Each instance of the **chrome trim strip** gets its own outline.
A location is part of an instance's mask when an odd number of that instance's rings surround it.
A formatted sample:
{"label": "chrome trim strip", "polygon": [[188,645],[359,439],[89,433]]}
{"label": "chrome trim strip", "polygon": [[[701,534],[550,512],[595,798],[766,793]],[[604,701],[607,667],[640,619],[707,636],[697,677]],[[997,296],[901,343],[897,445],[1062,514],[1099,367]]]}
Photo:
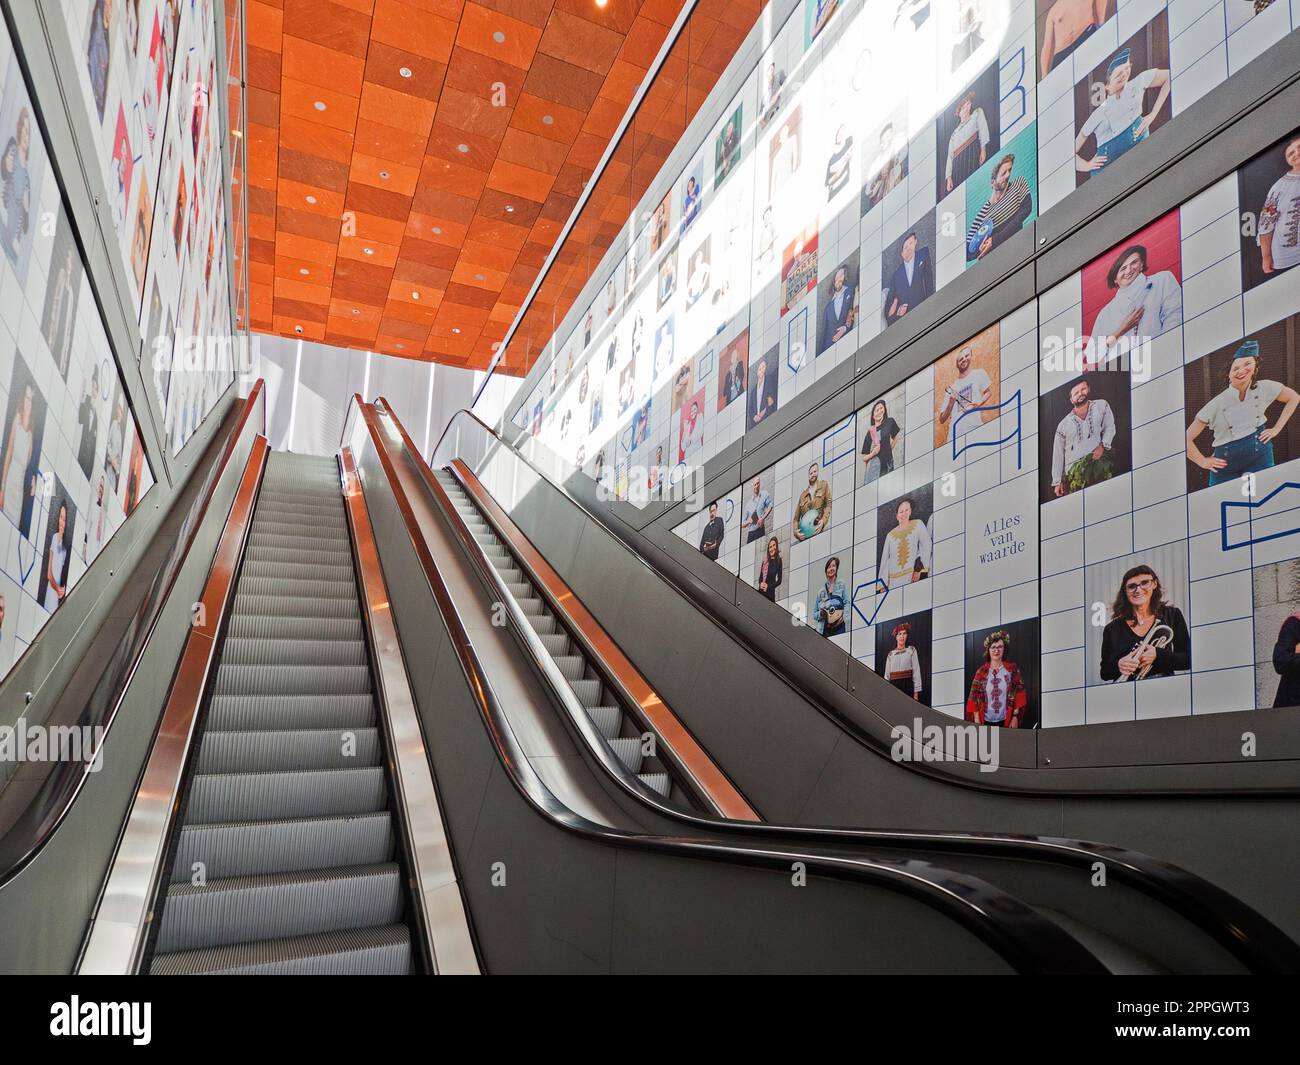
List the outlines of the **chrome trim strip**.
{"label": "chrome trim strip", "polygon": [[183,791],[195,728],[219,647],[219,637],[230,602],[269,449],[265,436],[257,436],[219,542],[202,596],[203,622],[190,628],[172,686],[96,909],[76,971],[80,974],[131,974],[140,970],[152,920],[158,915],[152,909],[160,884],[172,829]]}
{"label": "chrome trim strip", "polygon": [[464,902],[400,641],[397,633],[368,510],[351,448],[344,446],[339,453],[343,493],[373,663],[374,684],[385,733],[390,779],[400,811],[399,819],[412,881],[410,894],[419,911],[416,924],[432,973],[443,975],[478,975],[481,971],[467,909]]}

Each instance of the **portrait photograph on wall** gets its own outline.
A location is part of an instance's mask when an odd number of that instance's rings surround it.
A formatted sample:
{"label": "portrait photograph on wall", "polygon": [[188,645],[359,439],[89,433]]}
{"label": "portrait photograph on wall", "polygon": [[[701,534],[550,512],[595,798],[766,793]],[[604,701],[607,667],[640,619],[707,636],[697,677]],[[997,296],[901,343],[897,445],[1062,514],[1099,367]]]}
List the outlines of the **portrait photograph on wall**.
{"label": "portrait photograph on wall", "polygon": [[941,201],[959,188],[987,162],[990,156],[999,151],[1001,126],[999,64],[995,62],[982,72],[937,115],[937,199]]}
{"label": "portrait photograph on wall", "polygon": [[1116,0],[1037,0],[1037,39],[1039,46],[1039,78],[1044,78],[1066,60],[1116,13]]}
{"label": "portrait photograph on wall", "polygon": [[721,412],[732,403],[746,396],[748,384],[748,370],[749,352],[748,347],[749,333],[747,328],[724,346],[718,355],[718,392],[717,411]]}
{"label": "portrait photograph on wall", "polygon": [[924,484],[905,494],[881,503],[876,510],[876,540],[880,551],[877,577],[890,589],[934,577],[933,521],[934,509],[932,484]]}
{"label": "portrait photograph on wall", "polygon": [[716,191],[737,167],[741,157],[741,138],[743,127],[743,105],[738,105],[715,138],[714,156],[715,160],[715,176],[714,187]]}
{"label": "portrait photograph on wall", "polygon": [[1037,129],[1032,123],[975,173],[967,184],[966,259],[968,267],[978,262],[1007,240],[1019,233],[1036,218],[1035,193],[1037,186]]}
{"label": "portrait photograph on wall", "polygon": [[72,233],[71,224],[65,211],[59,209],[50,254],[50,273],[46,284],[41,322],[41,331],[62,378],[67,379],[78,305],[83,275],[81,258]]}
{"label": "portrait photograph on wall", "polygon": [[1030,618],[979,629],[966,633],[964,638],[965,718],[969,722],[1004,728],[1032,729],[1038,727],[1040,720],[1039,695],[1039,618]]}
{"label": "portrait photograph on wall", "polygon": [[814,219],[814,223],[785,247],[782,256],[781,287],[781,316],[788,314],[791,308],[816,289],[818,281],[818,229]]}
{"label": "portrait photograph on wall", "polygon": [[54,613],[62,604],[69,590],[69,576],[72,557],[76,511],[72,498],[63,482],[55,475],[48,497],[48,508],[40,578],[37,590],[37,599],[49,613]]}
{"label": "portrait photograph on wall", "polygon": [[887,327],[900,320],[935,293],[935,252],[936,226],[934,214],[928,211],[915,224],[884,249],[880,262],[881,270],[883,326]]}
{"label": "portrait photograph on wall", "polygon": [[0,186],[0,244],[19,282],[25,283],[36,229],[39,223],[37,211],[46,162],[44,141],[37,129],[30,99],[18,63],[10,62],[4,78],[3,96],[0,100]]}
{"label": "portrait photograph on wall", "polygon": [[1256,707],[1300,708],[1300,560],[1290,559],[1281,562],[1256,567],[1252,575],[1253,624],[1255,647]]}
{"label": "portrait photograph on wall", "polygon": [[854,250],[847,259],[835,266],[821,282],[818,289],[818,320],[817,355],[821,354],[848,335],[857,323],[859,308],[860,279],[859,274],[859,251]]}
{"label": "portrait photograph on wall", "polygon": [[888,195],[903,184],[909,172],[909,150],[906,106],[900,106],[871,133],[865,138],[862,149],[864,178],[862,186],[860,210],[863,215],[883,202]]}
{"label": "portrait photograph on wall", "polygon": [[847,549],[812,561],[808,569],[807,616],[810,624],[820,635],[830,638],[847,635],[852,623],[851,595],[852,551]]}
{"label": "portrait photograph on wall", "polygon": [[754,588],[765,598],[774,603],[785,598],[783,590],[785,579],[784,571],[788,559],[789,545],[788,536],[783,528],[777,527],[761,539],[756,546],[758,547],[752,580]]}
{"label": "portrait photograph on wall", "polygon": [[779,348],[773,348],[755,362],[751,369],[747,405],[747,429],[755,429],[778,409]]}
{"label": "portrait photograph on wall", "polygon": [[1000,402],[1001,351],[1000,344],[1000,322],[994,324],[938,360],[934,368],[934,447],[939,450],[952,439],[951,455],[960,445],[959,441],[985,423],[998,418],[997,406]]}
{"label": "portrait photograph on wall", "polygon": [[1127,371],[1109,371],[1083,374],[1039,396],[1039,501],[1045,504],[1131,472],[1132,468],[1131,374]]}
{"label": "portrait photograph on wall", "polygon": [[796,105],[783,117],[769,146],[767,198],[771,200],[776,198],[794,177],[802,163],[802,109]]}
{"label": "portrait photograph on wall", "polygon": [[1172,117],[1169,22],[1167,11],[1162,7],[1153,19],[1075,85],[1075,132],[1076,182],[1080,186],[1160,129]]}
{"label": "portrait photograph on wall", "polygon": [[795,505],[791,533],[795,541],[802,542],[824,533],[830,527],[833,511],[833,490],[827,477],[823,472],[819,462],[814,461],[807,466],[806,479]]}
{"label": "portrait photograph on wall", "polygon": [[1247,474],[1260,473],[1300,458],[1300,425],[1294,415],[1300,400],[1300,360],[1297,356],[1300,315],[1293,315],[1188,363],[1183,369],[1186,424],[1188,492],[1237,480]]}
{"label": "portrait photograph on wall", "polygon": [[932,617],[927,609],[874,625],[875,647],[875,672],[908,697],[927,706],[931,705],[930,685],[931,671]]}
{"label": "portrait photograph on wall", "polygon": [[1190,600],[1187,543],[1181,539],[1172,543],[1086,566],[1084,572],[1085,599],[1095,619],[1105,619],[1103,624],[1088,624],[1086,630],[1086,685],[1121,684],[1173,676],[1193,668],[1189,615]]}
{"label": "portrait photograph on wall", "polygon": [[1243,164],[1237,173],[1238,194],[1243,217],[1241,240],[1241,269],[1243,290],[1250,290],[1300,265],[1300,128]]}
{"label": "portrait photograph on wall", "polygon": [[774,470],[769,469],[749,479],[741,488],[741,537],[744,544],[754,543],[774,534],[774,503],[776,487]]}
{"label": "portrait photograph on wall", "polygon": [[858,413],[858,427],[860,439],[859,454],[862,470],[860,484],[871,484],[892,473],[904,463],[904,417],[906,394],[905,386],[900,386],[875,401]]}
{"label": "portrait photograph on wall", "polygon": [[6,407],[3,442],[0,446],[0,510],[25,539],[32,540],[37,497],[43,490],[40,466],[47,411],[47,402],[21,352],[15,352]]}
{"label": "portrait photograph on wall", "polygon": [[1177,208],[1148,225],[1084,267],[1081,273],[1083,334],[1087,338],[1084,355],[1086,368],[1130,355],[1136,346],[1160,336],[1183,322],[1180,214]]}

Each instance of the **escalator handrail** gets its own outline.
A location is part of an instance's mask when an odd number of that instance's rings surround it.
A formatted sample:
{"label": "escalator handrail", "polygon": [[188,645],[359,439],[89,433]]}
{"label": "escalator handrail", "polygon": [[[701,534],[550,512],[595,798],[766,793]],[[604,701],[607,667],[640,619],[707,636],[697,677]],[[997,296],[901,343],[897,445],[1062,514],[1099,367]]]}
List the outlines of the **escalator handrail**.
{"label": "escalator handrail", "polygon": [[[98,747],[82,761],[48,762],[51,776],[60,768],[64,775],[54,784],[61,792],[52,804],[41,801],[48,788],[42,787],[0,838],[0,888],[20,873],[37,855],[66,819],[97,762],[159,623],[162,612],[203,522],[214,494],[255,410],[261,411],[261,433],[265,432],[265,392],[263,379],[257,379],[228,434],[220,457],[207,473],[207,482],[192,504],[181,533],[159,570],[160,585],[140,603],[135,620],[119,640],[119,648],[137,641],[127,663],[111,678],[107,678],[117,655],[110,656],[105,675],[95,687],[97,694],[107,682],[118,692],[108,713],[103,716]],[[77,719],[83,725],[92,723],[84,709]]]}
{"label": "escalator handrail", "polygon": [[[722,818],[751,821],[762,820],[750,803],[648,683],[625,658],[615,664],[608,659],[621,652],[588,614],[581,624],[570,625],[571,632],[600,671],[624,710],[657,737],[656,752],[667,764],[678,783],[707,810]],[[496,600],[511,614],[512,628],[544,682],[561,703],[563,711],[610,773],[641,800],[659,806],[659,797],[622,763],[604,742],[510,592],[463,521],[387,401],[382,396],[376,402],[392,415],[393,421],[419,471],[478,574]],[[557,619],[567,618],[569,610],[547,595]],[[582,606],[571,594],[566,602]]]}
{"label": "escalator handrail", "polygon": [[[1163,904],[1225,948],[1251,971],[1261,973],[1300,973],[1300,946],[1269,920],[1230,893],[1180,867],[1128,848],[1063,837],[971,832],[897,831],[780,825],[766,822],[759,826],[700,817],[638,792],[638,799],[649,802],[658,812],[692,827],[745,835],[755,831],[772,832],[801,842],[898,848],[1001,857],[1066,865],[1080,870],[1085,876],[1098,860],[1121,882]],[[565,605],[579,599],[554,570],[541,575],[528,557],[539,552],[501,509],[461,459],[455,459],[447,466],[537,590],[556,614],[563,614],[575,628],[583,625],[583,617]],[[582,641],[590,656],[599,656],[604,641],[593,636]],[[584,711],[577,723],[584,738],[596,733]],[[620,762],[611,771],[616,779],[630,776]],[[482,554],[482,548],[469,536],[470,554]]]}
{"label": "escalator handrail", "polygon": [[139,971],[144,963],[151,925],[162,913],[155,903],[163,886],[167,853],[194,749],[198,721],[217,663],[269,451],[265,435],[257,435],[225,523],[201,595],[202,612],[189,629],[175,673],[124,824],[106,874],[77,965],[79,973],[125,975]]}
{"label": "escalator handrail", "polygon": [[397,632],[368,509],[350,446],[340,448],[339,459],[344,506],[351,533],[359,596],[371,654],[374,689],[385,740],[390,786],[394,800],[396,820],[408,860],[416,928],[427,970],[433,974],[476,975],[482,971],[449,835],[423,737],[406,663]]}
{"label": "escalator handrail", "polygon": [[373,444],[439,613],[447,626],[452,646],[494,751],[516,790],[536,814],[555,826],[594,843],[763,868],[788,876],[794,862],[801,862],[811,875],[858,882],[901,892],[940,911],[975,934],[1022,973],[1072,972],[1097,973],[1106,971],[1096,958],[1059,926],[1019,900],[977,878],[947,870],[920,860],[829,856],[813,852],[679,836],[668,837],[622,830],[595,823],[565,807],[543,782],[516,737],[435,559],[432,555],[396,469],[387,433],[395,450],[405,450],[395,427],[381,425],[381,414],[391,422],[391,413],[368,404],[363,411]]}

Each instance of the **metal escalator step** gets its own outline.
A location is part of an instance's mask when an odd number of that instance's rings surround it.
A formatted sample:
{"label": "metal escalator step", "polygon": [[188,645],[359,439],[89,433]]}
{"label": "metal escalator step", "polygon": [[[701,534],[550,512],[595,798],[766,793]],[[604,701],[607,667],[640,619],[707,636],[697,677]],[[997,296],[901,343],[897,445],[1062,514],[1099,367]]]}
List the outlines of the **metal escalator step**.
{"label": "metal escalator step", "polygon": [[506,586],[511,595],[518,600],[529,597],[535,597],[532,586],[526,582],[506,582]]}
{"label": "metal escalator step", "polygon": [[194,774],[184,825],[290,819],[305,817],[371,813],[385,809],[386,791],[383,766],[287,772],[211,774]]}
{"label": "metal escalator step", "polygon": [[274,524],[285,525],[299,524],[300,528],[311,530],[320,527],[346,529],[346,516],[342,507],[303,507],[277,503],[273,501],[262,501],[257,507],[254,517],[254,528],[260,518]]}
{"label": "metal escalator step", "polygon": [[258,506],[271,505],[287,508],[328,511],[342,510],[342,498],[336,486],[328,492],[306,493],[297,490],[291,491],[276,487],[264,485],[258,501]]}
{"label": "metal escalator step", "polygon": [[194,875],[196,863],[201,863],[206,880],[382,863],[393,859],[395,843],[391,812],[385,811],[355,816],[327,817],[186,826],[180,830],[171,883],[189,883]]}
{"label": "metal escalator step", "polygon": [[556,633],[558,629],[558,625],[554,616],[550,615],[530,614],[526,614],[527,619],[534,629],[540,635],[547,635]]}
{"label": "metal escalator step", "polygon": [[547,651],[553,657],[563,656],[568,653],[570,646],[570,639],[563,631],[539,636],[539,638]]}
{"label": "metal escalator step", "polygon": [[618,736],[621,730],[623,715],[620,709],[616,706],[597,706],[587,708],[586,712],[602,735],[608,740]]}
{"label": "metal escalator step", "polygon": [[246,563],[273,564],[305,564],[317,566],[346,567],[350,572],[352,568],[352,554],[343,547],[333,548],[295,546],[291,547],[270,547],[250,542],[246,555]]}
{"label": "metal escalator step", "polygon": [[331,598],[289,597],[272,594],[255,594],[242,588],[237,590],[232,607],[232,617],[303,617],[360,620],[360,608],[356,598]]}
{"label": "metal escalator step", "polygon": [[222,663],[236,665],[361,665],[368,663],[364,640],[340,640],[305,638],[261,638],[237,637],[232,634],[223,642]]}
{"label": "metal escalator step", "polygon": [[584,707],[589,708],[599,705],[602,691],[601,681],[597,679],[579,679],[570,682],[570,686]]}
{"label": "metal escalator step", "polygon": [[570,682],[583,679],[586,669],[586,660],[580,655],[563,655],[554,658],[555,663],[566,680]]}
{"label": "metal escalator step", "polygon": [[395,923],[402,916],[403,896],[399,866],[393,862],[370,865],[212,880],[200,888],[188,883],[170,885],[167,891],[156,946],[158,952],[185,950]]}
{"label": "metal escalator step", "polygon": [[538,597],[518,599],[517,601],[521,610],[525,615],[534,616],[538,616],[543,614],[545,610],[545,605]]}
{"label": "metal escalator step", "polygon": [[640,737],[616,737],[607,741],[619,759],[630,772],[635,773],[639,772],[643,760],[642,743]]}
{"label": "metal escalator step", "polygon": [[222,664],[218,667],[215,690],[216,695],[326,695],[367,694],[372,691],[369,667],[363,665],[297,665],[291,666]]}
{"label": "metal escalator step", "polygon": [[274,617],[244,614],[232,617],[227,632],[227,639],[311,640],[334,641],[360,641],[364,638],[360,618]]}
{"label": "metal escalator step", "polygon": [[667,798],[670,794],[671,783],[668,774],[663,772],[643,773],[638,775],[642,782],[652,790]]}
{"label": "metal escalator step", "polygon": [[350,558],[345,562],[334,561],[322,562],[267,560],[245,558],[242,574],[248,577],[282,578],[337,581],[355,585],[354,573]]}
{"label": "metal escalator step", "polygon": [[512,563],[508,566],[496,567],[497,571],[503,582],[510,584],[525,583],[525,579],[521,570]]}
{"label": "metal escalator step", "polygon": [[308,530],[296,523],[281,524],[270,521],[254,522],[250,532],[250,544],[267,544],[275,546],[287,546],[320,544],[333,548],[337,546],[346,547],[350,541],[346,527],[336,528],[327,527],[319,530]]}
{"label": "metal escalator step", "polygon": [[372,726],[376,719],[376,710],[371,694],[357,695],[277,695],[217,696],[213,699],[206,726],[209,730],[232,731],[262,729],[277,730],[329,728],[363,728]]}
{"label": "metal escalator step", "polygon": [[356,600],[355,582],[341,582],[287,578],[241,577],[238,587],[238,592],[254,595],[267,595],[298,598],[330,598]]}
{"label": "metal escalator step", "polygon": [[412,971],[409,929],[403,923],[368,928],[348,929],[314,935],[281,938],[249,943],[154,955],[150,971],[154,975],[220,974],[263,975],[403,975]]}
{"label": "metal escalator step", "polygon": [[207,730],[202,738],[195,771],[201,773],[247,773],[345,768],[379,765],[382,754],[376,727],[354,729],[240,730]]}

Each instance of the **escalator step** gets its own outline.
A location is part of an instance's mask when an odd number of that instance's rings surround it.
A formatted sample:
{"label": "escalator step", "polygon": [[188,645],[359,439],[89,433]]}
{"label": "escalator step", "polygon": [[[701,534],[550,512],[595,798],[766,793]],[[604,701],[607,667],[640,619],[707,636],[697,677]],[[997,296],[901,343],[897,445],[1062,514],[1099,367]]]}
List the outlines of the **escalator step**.
{"label": "escalator step", "polygon": [[340,581],[355,587],[355,581],[351,561],[322,563],[302,561],[265,561],[246,558],[242,575],[251,578],[281,578]]}
{"label": "escalator step", "polygon": [[667,798],[669,797],[671,784],[668,774],[663,772],[643,773],[638,775],[642,782],[652,790]]}
{"label": "escalator step", "polygon": [[586,660],[580,655],[563,655],[553,658],[565,679],[570,682],[583,679],[586,669]]}
{"label": "escalator step", "polygon": [[597,679],[581,679],[572,681],[570,685],[584,707],[589,708],[598,706],[602,690],[602,683]]}
{"label": "escalator step", "polygon": [[543,602],[537,598],[526,598],[518,600],[518,604],[521,610],[525,615],[532,616],[539,616],[543,614],[545,609]]}
{"label": "escalator step", "polygon": [[160,924],[156,949],[163,953],[292,936],[395,923],[402,915],[403,898],[400,871],[394,863],[210,880],[201,888],[188,883],[170,885]]}
{"label": "escalator step", "polygon": [[202,738],[196,769],[200,773],[248,773],[347,768],[379,765],[381,753],[377,729],[370,727],[357,729],[206,731]]}
{"label": "escalator step", "polygon": [[261,638],[236,637],[232,635],[225,641],[222,651],[222,663],[234,665],[284,665],[361,666],[367,663],[366,646],[362,639],[353,640]]}
{"label": "escalator step", "polygon": [[616,737],[607,741],[619,759],[630,772],[635,773],[639,772],[643,760],[642,743],[640,737]]}
{"label": "escalator step", "polygon": [[337,545],[344,548],[348,547],[349,541],[346,529],[326,528],[318,530],[305,529],[298,523],[281,524],[269,521],[255,521],[250,531],[250,543],[277,546],[292,546],[299,545],[309,547],[315,544],[325,544],[332,549]]}
{"label": "escalator step", "polygon": [[525,582],[505,582],[508,590],[513,597],[518,600],[535,596],[531,585]]}
{"label": "escalator step", "polygon": [[316,566],[346,567],[351,573],[352,567],[352,556],[350,552],[342,548],[335,549],[329,548],[297,546],[287,547],[272,547],[250,542],[246,556],[246,563],[273,564],[304,564]]}
{"label": "escalator step", "polygon": [[328,868],[332,866],[366,865],[387,862],[393,858],[395,844],[391,813],[384,811],[357,816],[308,818],[271,821],[186,826],[180,831],[172,883],[190,882],[196,861],[203,863],[206,880]]}
{"label": "escalator step", "polygon": [[223,823],[369,813],[383,810],[387,799],[383,767],[375,767],[256,773],[194,774],[184,824]]}
{"label": "escalator step", "polygon": [[347,641],[363,641],[363,629],[359,618],[274,617],[246,614],[232,617],[228,630],[228,639]]}
{"label": "escalator step", "polygon": [[588,708],[587,713],[604,738],[611,739],[620,734],[623,718],[623,714],[617,706],[598,706]]}
{"label": "escalator step", "polygon": [[570,650],[570,639],[565,633],[558,632],[539,636],[540,640],[547,651],[553,657],[563,656]]}
{"label": "escalator step", "polygon": [[328,728],[367,728],[375,722],[375,706],[370,694],[353,695],[274,695],[218,696],[214,698],[207,722],[207,729],[235,731],[259,729],[276,730]]}
{"label": "escalator step", "polygon": [[364,694],[371,692],[371,679],[369,669],[364,665],[298,665],[288,666],[223,664],[218,667],[215,690],[216,695],[331,695]]}
{"label": "escalator step", "polygon": [[239,592],[251,595],[264,595],[288,598],[323,598],[356,600],[355,582],[286,578],[242,577],[239,582]]}
{"label": "escalator step", "polygon": [[383,926],[342,930],[315,935],[282,938],[257,942],[155,955],[151,967],[153,975],[226,974],[304,975],[403,975],[411,972],[411,950],[408,927],[402,923]]}
{"label": "escalator step", "polygon": [[270,594],[256,595],[238,588],[232,607],[233,616],[282,617],[294,617],[360,619],[360,609],[356,598],[334,598],[326,599],[306,597],[289,598]]}

